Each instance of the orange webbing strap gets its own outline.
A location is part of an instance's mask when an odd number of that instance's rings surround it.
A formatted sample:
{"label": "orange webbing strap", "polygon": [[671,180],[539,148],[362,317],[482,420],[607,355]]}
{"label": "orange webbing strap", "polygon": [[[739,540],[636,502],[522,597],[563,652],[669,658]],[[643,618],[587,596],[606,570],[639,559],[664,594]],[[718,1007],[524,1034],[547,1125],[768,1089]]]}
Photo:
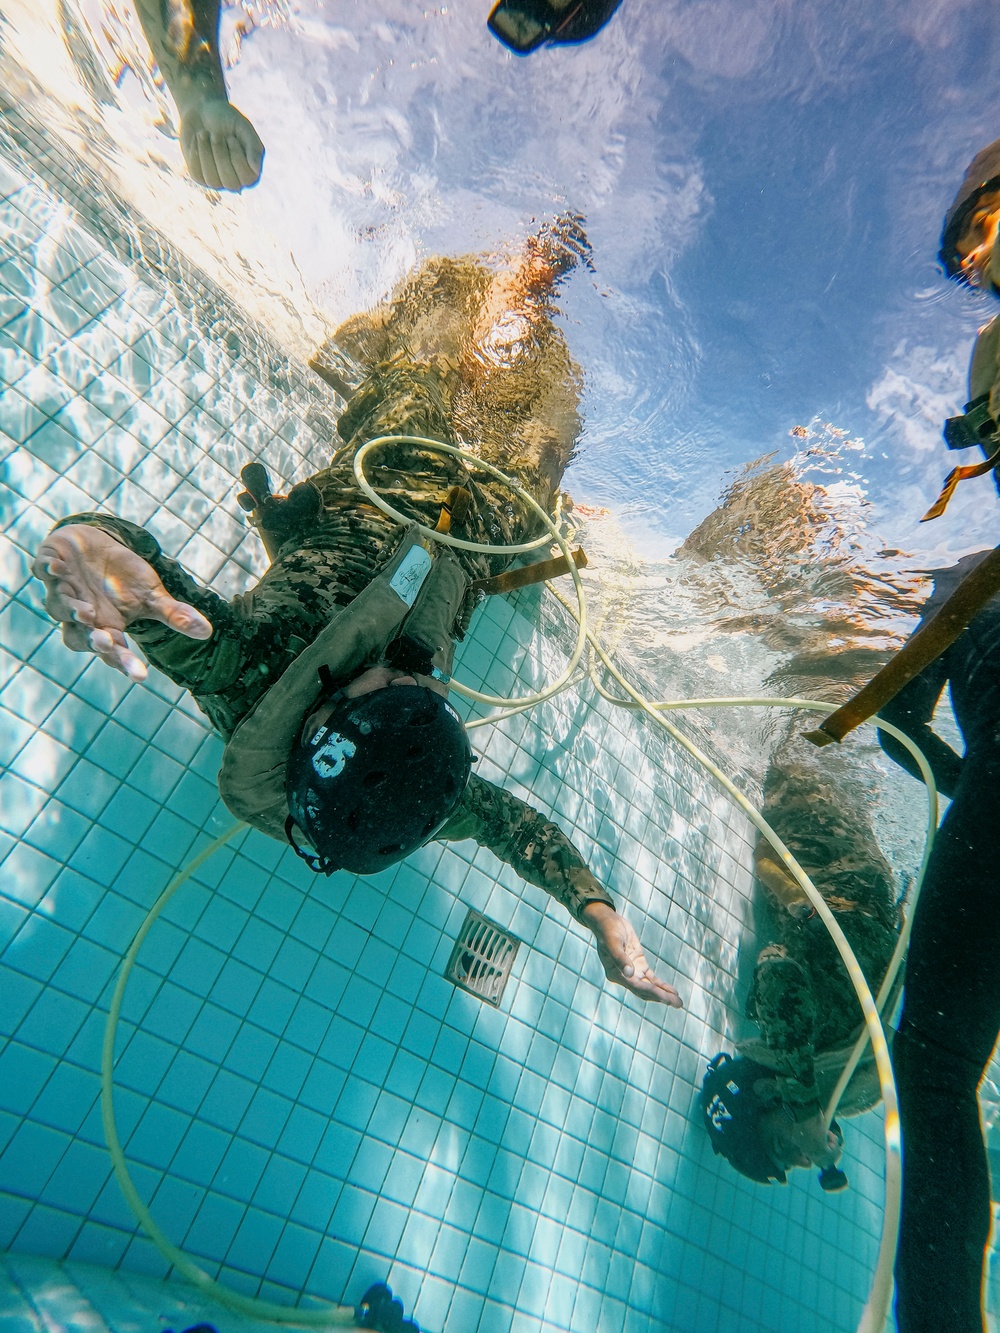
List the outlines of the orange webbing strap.
{"label": "orange webbing strap", "polygon": [[[476,592],[482,592],[488,595],[507,592],[557,577],[570,571],[569,563],[563,555],[504,572],[492,577],[474,581],[471,588]],[[589,564],[585,553],[579,546],[572,554],[574,563],[577,569],[584,568]]]}
{"label": "orange webbing strap", "polygon": [[455,485],[450,488],[436,525],[435,531],[446,534],[450,532],[453,521],[460,523],[464,521],[467,515],[473,499],[471,493],[463,487]]}
{"label": "orange webbing strap", "polygon": [[1000,447],[982,463],[955,468],[947,475],[942,490],[937,499],[920,521],[925,522],[936,518],[943,514],[956,488],[961,481],[978,477],[994,469],[1000,462]]}
{"label": "orange webbing strap", "polygon": [[966,576],[933,617],[909,639],[860,691],[827,718],[816,730],[804,733],[806,739],[820,747],[842,739],[845,735],[873,716],[907,684],[955,642],[982,607],[1000,591],[1000,546]]}

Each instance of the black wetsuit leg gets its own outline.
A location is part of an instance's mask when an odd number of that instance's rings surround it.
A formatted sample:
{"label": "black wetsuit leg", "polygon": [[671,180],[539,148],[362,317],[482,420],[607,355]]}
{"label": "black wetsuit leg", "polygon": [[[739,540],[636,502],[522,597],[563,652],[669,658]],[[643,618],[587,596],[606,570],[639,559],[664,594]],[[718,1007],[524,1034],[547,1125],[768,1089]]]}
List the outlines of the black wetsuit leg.
{"label": "black wetsuit leg", "polygon": [[896,1263],[898,1333],[982,1333],[981,1296],[984,1253],[990,1230],[990,1179],[976,1091],[1000,1031],[1000,868],[995,835],[1000,784],[1000,747],[989,745],[967,755],[952,804],[938,834],[914,921],[907,965],[903,1015],[893,1054],[901,1111],[904,1185],[900,1240]]}

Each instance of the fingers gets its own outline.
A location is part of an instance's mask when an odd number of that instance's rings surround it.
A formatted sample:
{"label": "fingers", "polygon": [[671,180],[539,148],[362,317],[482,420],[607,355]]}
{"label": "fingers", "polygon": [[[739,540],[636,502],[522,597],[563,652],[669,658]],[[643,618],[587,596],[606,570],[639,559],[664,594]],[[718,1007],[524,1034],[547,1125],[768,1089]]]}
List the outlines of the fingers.
{"label": "fingers", "polygon": [[211,136],[210,145],[215,164],[216,175],[224,189],[237,192],[242,189],[242,184],[232,160],[231,145],[236,145],[238,155],[242,157],[242,149],[234,135],[226,134],[216,134]]}
{"label": "fingers", "polygon": [[144,600],[142,617],[158,621],[186,637],[198,640],[206,640],[211,637],[213,630],[211,622],[191,605],[176,600],[170,596],[160,583],[158,588],[150,589]]}
{"label": "fingers", "polygon": [[92,652],[108,666],[119,671],[135,682],[146,680],[148,669],[138,656],[129,649],[124,636],[119,630],[91,628],[80,624],[64,622],[62,626],[63,643],[74,652]]}
{"label": "fingers", "polygon": [[72,577],[74,571],[70,565],[55,553],[55,548],[43,545],[32,565],[32,572],[43,584],[46,590],[45,609],[52,618],[59,621],[76,621],[93,624],[93,604],[80,595],[83,590]]}
{"label": "fingers", "polygon": [[182,148],[193,179],[207,188],[237,192],[254,184],[259,180],[264,154],[264,147],[249,122],[242,118],[243,123],[215,132],[201,128],[182,139]]}
{"label": "fingers", "polygon": [[230,142],[230,155],[233,166],[237,173],[241,186],[245,188],[256,184],[260,177],[265,151],[262,143],[250,123],[246,122],[239,136],[233,136]]}
{"label": "fingers", "polygon": [[598,951],[608,980],[646,1001],[664,1004],[674,1008],[683,1008],[683,1002],[675,988],[660,980],[649,967],[637,935],[624,918],[615,916],[598,941]]}
{"label": "fingers", "polygon": [[660,980],[649,968],[645,967],[631,969],[631,975],[620,974],[616,976],[609,972],[605,973],[610,981],[621,986],[645,1001],[663,1004],[673,1008],[683,1008],[683,1001],[675,988]]}
{"label": "fingers", "polygon": [[117,630],[94,629],[89,633],[89,644],[92,650],[105,664],[119,671],[133,681],[138,682],[146,679],[148,672],[144,663],[128,647],[123,634]]}
{"label": "fingers", "polygon": [[222,182],[218,172],[212,146],[211,136],[206,130],[200,130],[195,137],[195,145],[200,171],[199,181],[208,188],[217,189],[223,188]]}
{"label": "fingers", "polygon": [[209,188],[209,182],[206,178],[205,171],[201,163],[200,140],[204,136],[196,132],[185,133],[182,131],[181,143],[182,151],[192,179],[198,184]]}

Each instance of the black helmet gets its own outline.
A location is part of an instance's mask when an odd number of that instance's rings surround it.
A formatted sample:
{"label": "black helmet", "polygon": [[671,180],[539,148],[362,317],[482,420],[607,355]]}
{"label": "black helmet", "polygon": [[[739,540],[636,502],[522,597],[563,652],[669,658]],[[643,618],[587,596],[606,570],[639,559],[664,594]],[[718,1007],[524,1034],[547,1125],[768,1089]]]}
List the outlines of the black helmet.
{"label": "black helmet", "polygon": [[773,1180],[786,1184],[786,1172],[774,1163],[764,1146],[759,1131],[759,1122],[762,1115],[781,1103],[776,1093],[762,1097],[755,1089],[760,1080],[768,1080],[773,1087],[774,1072],[742,1056],[734,1058],[721,1052],[709,1064],[703,1083],[699,1103],[714,1152],[723,1155],[738,1172],[757,1183],[768,1184]]}
{"label": "black helmet", "polygon": [[[333,696],[333,710],[315,735],[296,745],[288,762],[285,779],[289,813],[285,832],[296,851],[315,871],[330,874],[341,868],[357,874],[372,874],[393,864],[431,839],[457,806],[469,779],[472,755],[465,727],[452,706],[439,694],[422,686],[390,686],[350,699],[339,692]],[[295,844],[292,827],[298,825],[319,855],[313,857]]]}
{"label": "black helmet", "polygon": [[[708,1065],[699,1101],[714,1152],[725,1157],[738,1172],[757,1183],[769,1184],[772,1179],[784,1184],[788,1181],[785,1171],[774,1162],[765,1147],[760,1134],[760,1119],[767,1112],[782,1104],[774,1085],[774,1072],[745,1057],[719,1053]],[[833,1163],[821,1169],[818,1180],[825,1193],[839,1192],[849,1187],[847,1175]],[[843,1133],[834,1119],[829,1126],[843,1147]]]}
{"label": "black helmet", "polygon": [[610,19],[622,0],[571,0],[561,7],[548,0],[498,0],[488,19],[488,27],[501,43],[517,54],[527,55],[547,42],[554,44],[580,43],[594,36]]}

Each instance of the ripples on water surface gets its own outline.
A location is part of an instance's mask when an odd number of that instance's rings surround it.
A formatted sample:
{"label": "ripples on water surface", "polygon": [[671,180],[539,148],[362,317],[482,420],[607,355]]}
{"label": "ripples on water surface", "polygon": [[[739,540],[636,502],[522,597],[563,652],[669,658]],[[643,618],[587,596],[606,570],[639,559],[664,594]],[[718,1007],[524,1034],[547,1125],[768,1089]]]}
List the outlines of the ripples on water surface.
{"label": "ripples on water surface", "polygon": [[[576,273],[561,301],[569,344],[585,375],[585,436],[567,484],[582,507],[596,576],[589,579],[607,636],[668,695],[843,687],[867,674],[910,625],[920,571],[995,540],[996,499],[987,481],[963,488],[937,525],[916,525],[949,464],[939,438],[942,417],[961,408],[972,336],[990,312],[982,301],[947,286],[933,264],[941,217],[967,159],[998,131],[981,83],[1000,47],[1000,22],[992,5],[900,0],[873,11],[867,3],[629,0],[594,43],[514,59],[487,35],[485,1],[422,8],[405,0],[246,0],[223,15],[231,94],[268,145],[262,184],[240,198],[202,191],[185,180],[171,102],[152,74],[129,0],[18,0],[5,6],[3,82],[293,352],[304,357],[345,317],[383,297],[422,255],[487,250],[502,260],[536,220],[570,208],[586,215],[595,269]],[[750,767],[776,723],[727,713],[702,720]],[[910,854],[913,833],[885,806],[899,854]],[[840,675],[824,682],[823,655],[833,649]]]}

